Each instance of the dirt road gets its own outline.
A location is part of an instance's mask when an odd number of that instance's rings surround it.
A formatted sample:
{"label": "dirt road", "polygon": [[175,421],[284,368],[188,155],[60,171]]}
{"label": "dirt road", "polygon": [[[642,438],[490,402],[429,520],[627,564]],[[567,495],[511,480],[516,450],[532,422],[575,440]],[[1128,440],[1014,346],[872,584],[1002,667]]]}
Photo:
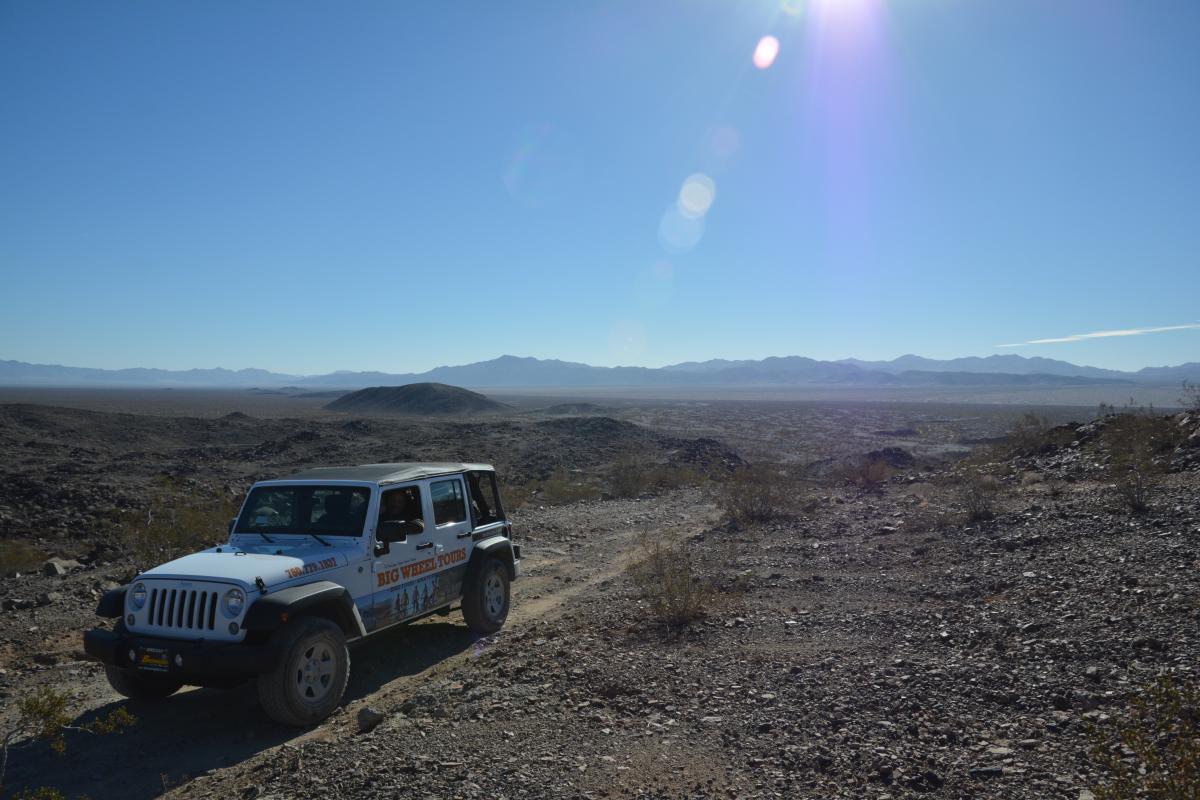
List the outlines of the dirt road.
{"label": "dirt road", "polygon": [[554,618],[576,602],[593,602],[598,588],[622,572],[632,542],[641,535],[671,536],[701,530],[712,521],[714,510],[692,491],[651,501],[617,500],[543,509],[529,506],[513,515],[525,549],[522,578],[513,585],[513,609],[505,629],[495,636],[484,640],[468,631],[457,612],[386,632],[353,648],[351,675],[345,704],[329,722],[305,732],[273,724],[260,710],[252,684],[228,691],[189,688],[164,702],[150,704],[129,702],[112,692],[98,666],[78,659],[78,630],[45,630],[42,634],[60,638],[65,660],[20,681],[22,693],[41,683],[69,688],[85,722],[124,704],[139,719],[135,727],[123,734],[106,736],[69,735],[67,756],[59,758],[44,747],[13,754],[8,779],[10,787],[51,785],[70,797],[83,793],[92,798],[151,798],[207,773],[235,766],[252,767],[255,759],[274,748],[353,735],[355,712],[365,704],[392,708],[430,678],[480,654],[498,640],[526,630],[532,622]]}

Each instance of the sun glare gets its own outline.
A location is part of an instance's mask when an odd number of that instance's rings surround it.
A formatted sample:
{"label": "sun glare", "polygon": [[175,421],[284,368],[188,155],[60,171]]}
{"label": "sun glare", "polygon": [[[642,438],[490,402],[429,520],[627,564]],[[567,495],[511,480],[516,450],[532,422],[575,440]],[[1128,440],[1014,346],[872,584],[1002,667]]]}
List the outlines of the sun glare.
{"label": "sun glare", "polygon": [[775,36],[767,35],[760,39],[753,53],[753,64],[759,69],[764,70],[770,67],[774,62],[778,54],[780,45],[779,41]]}

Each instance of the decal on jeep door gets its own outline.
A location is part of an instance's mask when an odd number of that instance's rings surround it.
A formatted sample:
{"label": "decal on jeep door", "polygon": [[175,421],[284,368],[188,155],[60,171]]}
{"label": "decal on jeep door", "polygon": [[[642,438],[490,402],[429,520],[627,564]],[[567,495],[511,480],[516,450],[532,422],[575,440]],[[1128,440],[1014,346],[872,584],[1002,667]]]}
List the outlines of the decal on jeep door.
{"label": "decal on jeep door", "polygon": [[[368,630],[373,630],[409,619],[448,604],[460,596],[467,566],[460,557],[458,566],[452,566],[432,573],[426,570],[409,570],[408,575],[421,575],[411,580],[405,580],[405,568],[422,563],[414,562],[379,573],[376,577],[377,583],[373,595],[361,599],[369,605],[364,609],[360,607],[360,613]],[[456,555],[457,551],[438,558],[449,558]]]}

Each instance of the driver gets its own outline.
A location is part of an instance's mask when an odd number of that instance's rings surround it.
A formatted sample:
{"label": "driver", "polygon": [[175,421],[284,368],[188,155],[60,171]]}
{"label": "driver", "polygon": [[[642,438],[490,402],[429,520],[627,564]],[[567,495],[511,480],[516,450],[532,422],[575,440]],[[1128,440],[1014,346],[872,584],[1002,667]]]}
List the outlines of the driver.
{"label": "driver", "polygon": [[380,523],[389,522],[395,522],[406,523],[409,531],[418,534],[424,531],[424,524],[420,508],[419,498],[413,488],[395,490],[385,493],[383,497],[383,505],[380,512]]}

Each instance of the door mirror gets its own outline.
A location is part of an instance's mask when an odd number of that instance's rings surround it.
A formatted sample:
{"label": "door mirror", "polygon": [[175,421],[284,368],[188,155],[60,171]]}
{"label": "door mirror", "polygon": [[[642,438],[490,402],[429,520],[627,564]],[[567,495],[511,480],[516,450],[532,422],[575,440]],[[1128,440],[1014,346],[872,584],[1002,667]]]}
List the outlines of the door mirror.
{"label": "door mirror", "polygon": [[421,527],[410,521],[389,520],[380,523],[377,534],[378,541],[385,543],[405,542],[408,535],[421,532]]}

